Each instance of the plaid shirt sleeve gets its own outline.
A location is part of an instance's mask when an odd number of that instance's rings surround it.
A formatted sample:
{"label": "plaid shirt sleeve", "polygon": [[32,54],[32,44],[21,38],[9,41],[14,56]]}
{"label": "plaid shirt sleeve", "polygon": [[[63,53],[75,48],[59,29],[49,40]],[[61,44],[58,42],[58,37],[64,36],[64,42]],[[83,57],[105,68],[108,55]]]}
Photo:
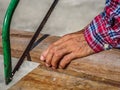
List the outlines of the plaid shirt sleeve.
{"label": "plaid shirt sleeve", "polygon": [[89,45],[95,52],[99,52],[106,49],[116,48],[120,48],[120,0],[107,0],[105,6],[104,11],[94,18],[94,19],[85,29],[85,33],[84,31],[85,38]]}

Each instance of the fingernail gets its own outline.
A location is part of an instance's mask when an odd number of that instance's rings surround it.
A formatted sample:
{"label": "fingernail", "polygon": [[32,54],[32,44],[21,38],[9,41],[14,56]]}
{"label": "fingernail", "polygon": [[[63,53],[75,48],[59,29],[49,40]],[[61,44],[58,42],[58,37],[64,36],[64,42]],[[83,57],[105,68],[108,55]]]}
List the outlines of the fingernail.
{"label": "fingernail", "polygon": [[41,55],[40,59],[43,61],[46,59]]}
{"label": "fingernail", "polygon": [[46,63],[45,65],[48,67],[50,67],[50,65]]}

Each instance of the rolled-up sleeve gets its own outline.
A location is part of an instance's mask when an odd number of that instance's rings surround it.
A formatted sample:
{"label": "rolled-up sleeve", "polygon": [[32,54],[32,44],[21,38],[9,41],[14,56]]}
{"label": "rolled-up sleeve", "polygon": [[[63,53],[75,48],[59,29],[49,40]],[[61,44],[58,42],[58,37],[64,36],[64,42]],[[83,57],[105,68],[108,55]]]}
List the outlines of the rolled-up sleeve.
{"label": "rolled-up sleeve", "polygon": [[94,19],[85,29],[85,33],[84,31],[85,38],[89,45],[95,52],[99,52],[107,49],[116,48],[120,48],[120,0],[107,0],[106,3],[106,7],[105,5],[104,11],[94,18]]}

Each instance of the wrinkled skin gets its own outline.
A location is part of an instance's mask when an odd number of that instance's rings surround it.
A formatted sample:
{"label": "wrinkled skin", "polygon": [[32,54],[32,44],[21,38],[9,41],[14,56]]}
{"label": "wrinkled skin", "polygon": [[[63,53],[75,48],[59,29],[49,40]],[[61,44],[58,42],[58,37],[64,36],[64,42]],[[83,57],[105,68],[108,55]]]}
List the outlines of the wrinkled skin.
{"label": "wrinkled skin", "polygon": [[73,60],[77,58],[79,58],[87,56],[94,53],[94,52],[89,46],[86,41],[84,37],[83,31],[81,32],[80,30],[79,32],[75,32],[75,33],[68,34],[62,37],[57,41],[55,42],[51,45],[41,54],[40,59],[46,63],[44,64],[48,67],[52,67],[53,69],[60,68],[64,68]]}

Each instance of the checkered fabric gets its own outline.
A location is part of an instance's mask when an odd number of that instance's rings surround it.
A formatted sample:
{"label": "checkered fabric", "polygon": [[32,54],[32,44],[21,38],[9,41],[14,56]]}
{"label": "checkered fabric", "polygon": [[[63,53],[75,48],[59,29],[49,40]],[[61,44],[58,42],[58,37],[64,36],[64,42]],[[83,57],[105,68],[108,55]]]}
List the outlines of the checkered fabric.
{"label": "checkered fabric", "polygon": [[120,0],[106,0],[106,2],[105,6],[104,11],[94,18],[94,19],[85,29],[84,35],[85,35],[86,40],[90,46],[95,52],[99,52],[106,49],[116,48],[120,48]]}

